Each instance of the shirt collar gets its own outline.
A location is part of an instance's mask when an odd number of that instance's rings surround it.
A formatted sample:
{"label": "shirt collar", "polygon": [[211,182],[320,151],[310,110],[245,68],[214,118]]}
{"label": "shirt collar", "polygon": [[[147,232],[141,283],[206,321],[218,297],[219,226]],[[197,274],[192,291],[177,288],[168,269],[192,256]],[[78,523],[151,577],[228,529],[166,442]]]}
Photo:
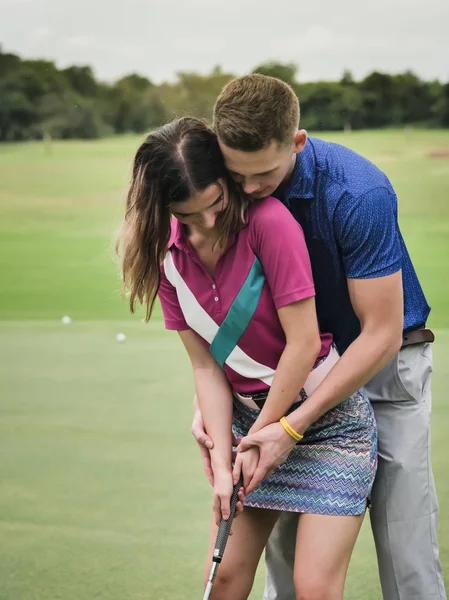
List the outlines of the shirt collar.
{"label": "shirt collar", "polygon": [[[183,225],[176,217],[172,216],[170,224],[171,232],[168,245],[168,250],[174,246],[182,250],[186,248],[187,240],[185,235],[185,231]],[[242,229],[246,228],[249,224],[249,211],[252,201],[250,203],[245,213],[244,219],[244,223]],[[234,243],[236,238],[236,234],[232,234],[229,241],[229,247]]]}
{"label": "shirt collar", "polygon": [[168,247],[169,249],[174,245],[180,249],[183,249],[185,245],[185,239],[182,225],[176,217],[172,216],[170,221],[171,233],[169,240]]}
{"label": "shirt collar", "polygon": [[316,165],[316,158],[312,140],[308,138],[302,151],[296,155],[295,165],[290,180],[284,193],[280,194],[284,203],[288,204],[291,198],[312,199],[315,195]]}

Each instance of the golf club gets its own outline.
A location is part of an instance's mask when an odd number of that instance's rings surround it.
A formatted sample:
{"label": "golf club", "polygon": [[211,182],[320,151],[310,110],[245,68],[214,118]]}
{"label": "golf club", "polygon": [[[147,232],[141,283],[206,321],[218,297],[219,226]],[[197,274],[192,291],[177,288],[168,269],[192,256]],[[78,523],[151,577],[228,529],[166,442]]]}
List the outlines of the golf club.
{"label": "golf club", "polygon": [[217,570],[222,559],[230,532],[233,519],[235,515],[239,489],[243,486],[243,474],[241,474],[238,482],[234,487],[230,502],[230,515],[228,519],[221,519],[213,553],[212,561],[212,565],[208,580],[204,594],[203,600],[209,600]]}

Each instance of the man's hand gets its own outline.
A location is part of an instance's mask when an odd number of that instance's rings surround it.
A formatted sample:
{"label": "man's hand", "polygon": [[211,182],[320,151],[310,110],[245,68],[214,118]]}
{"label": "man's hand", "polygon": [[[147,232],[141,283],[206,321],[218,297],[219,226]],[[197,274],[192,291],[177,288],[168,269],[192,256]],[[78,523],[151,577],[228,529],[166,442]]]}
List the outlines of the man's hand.
{"label": "man's hand", "polygon": [[256,433],[250,434],[242,439],[238,448],[238,454],[243,453],[250,448],[259,447],[259,461],[249,485],[245,490],[245,494],[249,494],[265,479],[272,473],[274,469],[285,461],[297,442],[287,433],[279,422],[276,422],[266,426]]}
{"label": "man's hand", "polygon": [[195,411],[191,429],[192,434],[195,438],[199,446],[203,462],[204,469],[209,482],[214,487],[214,477],[211,462],[210,451],[213,447],[213,442],[210,437],[208,437],[204,427],[204,425],[200,410],[196,409]]}
{"label": "man's hand", "polygon": [[241,472],[243,473],[243,483],[245,491],[249,486],[257,468],[259,460],[259,451],[258,447],[254,446],[243,452],[237,452],[233,472],[233,480],[235,485],[239,479]]}

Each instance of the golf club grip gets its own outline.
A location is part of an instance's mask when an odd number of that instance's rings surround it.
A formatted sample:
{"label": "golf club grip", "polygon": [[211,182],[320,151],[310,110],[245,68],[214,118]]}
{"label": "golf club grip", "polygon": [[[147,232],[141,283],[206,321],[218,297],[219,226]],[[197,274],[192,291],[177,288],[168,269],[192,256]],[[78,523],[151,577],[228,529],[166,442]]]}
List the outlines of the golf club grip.
{"label": "golf club grip", "polygon": [[239,490],[243,485],[243,475],[241,474],[238,482],[234,487],[230,502],[230,516],[226,520],[222,518],[220,524],[216,540],[213,556],[213,562],[221,562],[227,542],[229,535],[233,519],[235,515],[237,500],[238,502],[238,494]]}

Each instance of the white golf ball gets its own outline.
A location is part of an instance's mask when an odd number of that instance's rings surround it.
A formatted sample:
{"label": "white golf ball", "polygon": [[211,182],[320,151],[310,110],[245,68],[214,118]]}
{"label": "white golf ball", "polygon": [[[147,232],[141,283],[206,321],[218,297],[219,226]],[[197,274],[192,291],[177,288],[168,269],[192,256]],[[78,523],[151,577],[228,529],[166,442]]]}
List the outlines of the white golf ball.
{"label": "white golf ball", "polygon": [[117,342],[121,343],[125,341],[126,339],[126,335],[123,333],[118,333],[116,336],[116,338]]}
{"label": "white golf ball", "polygon": [[70,324],[72,321],[72,319],[68,316],[63,316],[62,319],[62,323],[66,325]]}

